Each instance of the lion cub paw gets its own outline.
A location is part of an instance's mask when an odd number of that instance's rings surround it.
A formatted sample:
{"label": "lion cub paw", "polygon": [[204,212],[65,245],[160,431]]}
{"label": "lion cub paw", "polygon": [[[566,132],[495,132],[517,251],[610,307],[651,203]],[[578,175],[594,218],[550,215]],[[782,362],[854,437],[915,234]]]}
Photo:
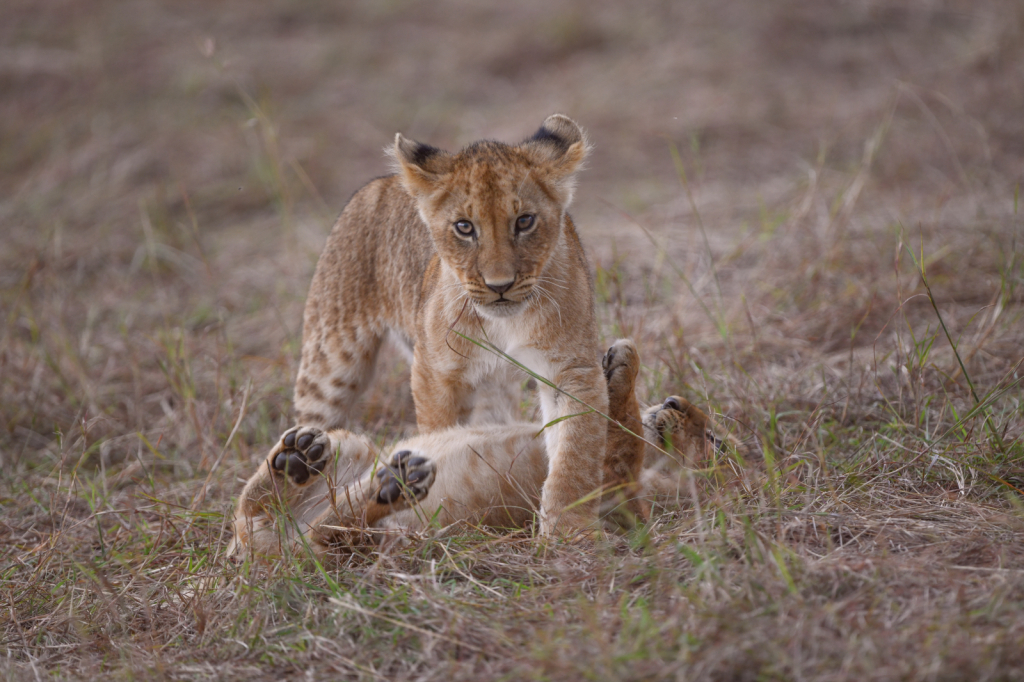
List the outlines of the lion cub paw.
{"label": "lion cub paw", "polygon": [[602,366],[608,385],[610,403],[614,403],[633,393],[635,382],[640,366],[639,354],[634,342],[630,339],[618,339],[608,350],[602,360]]}
{"label": "lion cub paw", "polygon": [[268,457],[269,466],[273,472],[286,476],[294,485],[303,486],[313,477],[322,473],[327,463],[327,456],[330,451],[330,438],[325,432],[317,428],[308,426],[297,426],[285,432],[278,444]]}
{"label": "lion cub paw", "polygon": [[426,497],[435,479],[436,467],[434,462],[422,456],[414,456],[410,450],[402,450],[393,454],[389,462],[375,474],[380,483],[376,501],[381,504],[394,505],[402,499],[418,501]]}

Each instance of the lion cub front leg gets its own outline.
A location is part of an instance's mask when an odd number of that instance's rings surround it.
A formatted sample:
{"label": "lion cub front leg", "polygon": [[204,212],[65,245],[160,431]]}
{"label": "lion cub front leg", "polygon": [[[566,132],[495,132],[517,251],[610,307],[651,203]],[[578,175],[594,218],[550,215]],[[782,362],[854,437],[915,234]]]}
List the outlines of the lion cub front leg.
{"label": "lion cub front leg", "polygon": [[612,420],[607,423],[608,434],[604,466],[604,486],[606,493],[602,503],[602,518],[609,512],[624,526],[630,526],[637,520],[646,521],[649,517],[650,505],[640,497],[641,489],[640,480],[644,462],[646,444],[643,439],[644,428],[641,419],[640,407],[635,394],[636,379],[640,368],[639,352],[631,339],[619,339],[609,348],[602,361],[608,388],[608,414]]}
{"label": "lion cub front leg", "polygon": [[467,421],[471,412],[472,387],[462,380],[465,370],[464,366],[459,365],[446,372],[432,369],[431,361],[422,357],[423,351],[419,344],[415,351],[413,364],[411,370],[411,389],[415,405],[417,425],[421,433],[428,433],[445,429]]}
{"label": "lion cub front leg", "polygon": [[608,428],[600,413],[608,413],[608,394],[605,378],[600,368],[596,365],[561,369],[553,379],[559,391],[542,388],[541,395],[543,417],[546,424],[555,423],[545,429],[546,444],[549,458],[549,471],[542,490],[540,517],[540,534],[546,536],[569,535],[596,530],[599,502],[597,494],[602,485],[604,459]]}

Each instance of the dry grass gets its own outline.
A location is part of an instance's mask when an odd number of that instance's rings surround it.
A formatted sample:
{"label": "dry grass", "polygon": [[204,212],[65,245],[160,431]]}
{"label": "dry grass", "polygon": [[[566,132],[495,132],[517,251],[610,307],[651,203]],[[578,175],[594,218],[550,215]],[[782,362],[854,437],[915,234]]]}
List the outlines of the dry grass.
{"label": "dry grass", "polygon": [[[485,9],[459,0],[440,3],[41,3],[13,0],[0,9],[0,471],[3,673],[8,679],[81,678],[267,679],[338,676],[398,679],[1017,679],[1024,678],[1023,352],[1024,218],[1017,200],[1024,167],[1024,10],[1016,2],[583,3],[571,0]],[[595,264],[603,334],[634,336],[646,361],[643,392],[653,400],[677,391],[717,411],[772,462],[767,483],[749,495],[725,488],[657,517],[646,530],[593,547],[542,547],[525,535],[436,534],[392,553],[353,556],[317,572],[296,564],[233,566],[223,557],[232,498],[277,433],[287,425],[305,290],[332,216],[360,183],[385,169],[380,150],[397,130],[450,147],[484,136],[516,140],[557,109],[587,124],[597,147],[574,210]],[[404,367],[389,357],[360,419],[384,440],[414,428]]]}

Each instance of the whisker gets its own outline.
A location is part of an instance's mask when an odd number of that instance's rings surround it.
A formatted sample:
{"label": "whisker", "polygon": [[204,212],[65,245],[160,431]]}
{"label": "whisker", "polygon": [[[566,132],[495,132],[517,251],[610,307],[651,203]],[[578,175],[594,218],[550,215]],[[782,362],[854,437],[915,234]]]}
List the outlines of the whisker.
{"label": "whisker", "polygon": [[541,282],[552,285],[565,290],[569,290],[571,288],[562,284],[556,283],[556,281],[546,278],[538,278],[537,282],[539,283]]}
{"label": "whisker", "polygon": [[450,300],[446,308],[445,312],[449,314],[462,303],[464,299],[468,298],[467,294],[464,292]]}
{"label": "whisker", "polygon": [[535,285],[534,289],[540,293],[540,294],[548,299],[555,308],[559,318],[559,325],[562,326],[562,320],[560,306],[556,299],[553,297],[551,293],[546,290],[540,285]]}

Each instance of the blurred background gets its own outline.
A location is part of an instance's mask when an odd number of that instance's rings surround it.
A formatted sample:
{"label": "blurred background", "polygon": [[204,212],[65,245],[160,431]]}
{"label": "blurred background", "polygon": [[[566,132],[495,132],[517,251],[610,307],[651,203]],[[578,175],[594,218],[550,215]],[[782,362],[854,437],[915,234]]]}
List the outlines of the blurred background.
{"label": "blurred background", "polygon": [[[585,126],[595,147],[572,210],[594,264],[605,339],[635,335],[649,363],[647,392],[698,390],[725,408],[753,411],[748,387],[729,384],[728,367],[761,368],[761,395],[814,400],[814,382],[787,383],[794,369],[853,362],[855,349],[868,349],[917,283],[898,280],[914,266],[899,248],[904,239],[927,259],[953,325],[962,333],[980,310],[1019,304],[1017,188],[1024,170],[1024,3],[1009,0],[896,2],[891,0],[807,1],[481,2],[134,2],[6,0],[0,13],[0,273],[4,325],[0,343],[0,440],[6,472],[102,454],[103,465],[164,455],[181,477],[208,466],[240,419],[229,458],[242,470],[288,421],[305,291],[325,236],[350,194],[388,167],[382,151],[398,132],[451,150],[479,138],[523,140],[552,112],[565,112]],[[388,360],[361,420],[377,433],[405,433],[414,420],[401,362]],[[1014,357],[1017,337],[991,333],[977,371],[997,376]],[[928,301],[920,297],[900,309],[912,329]]]}
{"label": "blurred background", "polygon": [[[2,0],[0,8],[0,590],[0,675],[19,680],[53,674],[130,678],[265,679],[359,671],[425,679],[814,679],[916,679],[998,677],[1020,670],[1024,398],[1019,384],[1024,336],[1024,225],[1018,199],[1024,168],[1024,3],[1020,0],[556,0],[492,3],[468,1]],[[593,268],[602,342],[631,335],[644,358],[639,396],[652,402],[677,393],[712,412],[757,455],[777,463],[762,488],[714,490],[715,513],[668,512],[625,546],[541,554],[525,535],[452,537],[387,556],[352,557],[328,578],[284,561],[271,570],[226,561],[233,498],[290,419],[305,294],[326,235],[350,195],[389,167],[383,153],[397,132],[451,150],[481,138],[521,141],[555,111],[581,122],[594,146],[572,209]],[[352,422],[384,443],[415,429],[406,364],[390,353]]]}

